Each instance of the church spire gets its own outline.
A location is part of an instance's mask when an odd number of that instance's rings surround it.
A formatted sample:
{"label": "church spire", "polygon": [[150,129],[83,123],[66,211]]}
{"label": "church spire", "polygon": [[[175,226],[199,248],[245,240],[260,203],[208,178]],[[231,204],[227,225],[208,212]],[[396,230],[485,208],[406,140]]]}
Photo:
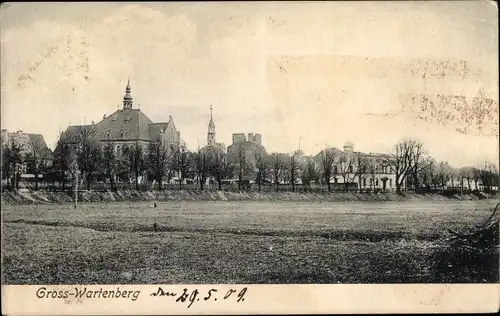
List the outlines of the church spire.
{"label": "church spire", "polygon": [[214,146],[215,144],[215,125],[213,119],[212,111],[212,107],[210,104],[210,119],[208,127],[207,140],[207,144],[210,146]]}
{"label": "church spire", "polygon": [[126,88],[125,95],[123,99],[123,109],[132,109],[133,101],[133,99],[131,95],[130,79],[129,77],[128,82]]}

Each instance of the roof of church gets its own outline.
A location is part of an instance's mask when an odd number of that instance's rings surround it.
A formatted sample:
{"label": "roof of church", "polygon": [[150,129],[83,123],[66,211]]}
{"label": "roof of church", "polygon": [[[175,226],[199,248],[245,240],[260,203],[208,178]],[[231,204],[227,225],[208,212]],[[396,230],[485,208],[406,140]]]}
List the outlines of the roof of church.
{"label": "roof of church", "polygon": [[154,123],[139,109],[121,109],[108,116],[98,123],[94,125],[89,125],[69,126],[65,133],[68,135],[73,135],[83,126],[94,128],[96,140],[119,140],[123,141],[132,140],[144,140],[149,141],[154,140],[158,140],[160,136],[160,132],[167,129],[173,122],[171,117],[169,122]]}
{"label": "roof of church", "polygon": [[[105,118],[99,123],[95,124],[96,134],[96,138],[100,140],[150,140],[149,125],[153,123],[147,116],[138,109],[122,109],[117,111]],[[121,134],[123,131],[123,137]]]}

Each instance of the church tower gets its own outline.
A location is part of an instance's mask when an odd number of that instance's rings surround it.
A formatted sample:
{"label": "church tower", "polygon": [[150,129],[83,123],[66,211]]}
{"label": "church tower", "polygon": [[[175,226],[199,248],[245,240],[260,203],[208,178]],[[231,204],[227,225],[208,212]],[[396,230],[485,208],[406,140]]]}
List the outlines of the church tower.
{"label": "church tower", "polygon": [[133,99],[131,95],[130,80],[129,78],[126,88],[126,93],[123,99],[123,110],[128,109],[128,110],[132,109],[133,101]]}
{"label": "church tower", "polygon": [[209,121],[207,137],[207,142],[208,146],[215,146],[215,125],[213,121],[212,112],[212,106],[210,106],[210,121]]}

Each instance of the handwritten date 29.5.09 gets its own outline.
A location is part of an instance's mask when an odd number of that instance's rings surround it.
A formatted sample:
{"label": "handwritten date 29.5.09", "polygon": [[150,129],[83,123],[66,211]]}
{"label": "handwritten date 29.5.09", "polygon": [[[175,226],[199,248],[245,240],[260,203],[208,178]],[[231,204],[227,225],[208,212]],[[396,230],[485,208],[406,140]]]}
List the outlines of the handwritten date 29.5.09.
{"label": "handwritten date 29.5.09", "polygon": [[172,299],[175,299],[175,302],[186,303],[188,308],[192,306],[194,302],[198,302],[200,301],[205,302],[223,300],[227,300],[232,299],[239,303],[245,301],[245,295],[247,291],[246,287],[240,289],[218,290],[213,288],[203,293],[196,289],[190,291],[185,288],[182,293],[170,292],[158,287],[157,291],[150,294],[150,296],[159,297],[172,297]]}

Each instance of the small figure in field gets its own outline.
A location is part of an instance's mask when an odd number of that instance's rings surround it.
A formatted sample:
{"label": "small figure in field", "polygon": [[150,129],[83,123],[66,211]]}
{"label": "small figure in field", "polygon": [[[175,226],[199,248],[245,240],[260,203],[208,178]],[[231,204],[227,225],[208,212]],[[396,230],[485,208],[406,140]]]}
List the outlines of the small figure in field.
{"label": "small figure in field", "polygon": [[158,226],[156,222],[155,222],[153,226],[154,233],[155,232],[159,231],[158,230]]}
{"label": "small figure in field", "polygon": [[150,208],[157,208],[157,203],[155,202],[154,201],[152,205],[150,205]]}

